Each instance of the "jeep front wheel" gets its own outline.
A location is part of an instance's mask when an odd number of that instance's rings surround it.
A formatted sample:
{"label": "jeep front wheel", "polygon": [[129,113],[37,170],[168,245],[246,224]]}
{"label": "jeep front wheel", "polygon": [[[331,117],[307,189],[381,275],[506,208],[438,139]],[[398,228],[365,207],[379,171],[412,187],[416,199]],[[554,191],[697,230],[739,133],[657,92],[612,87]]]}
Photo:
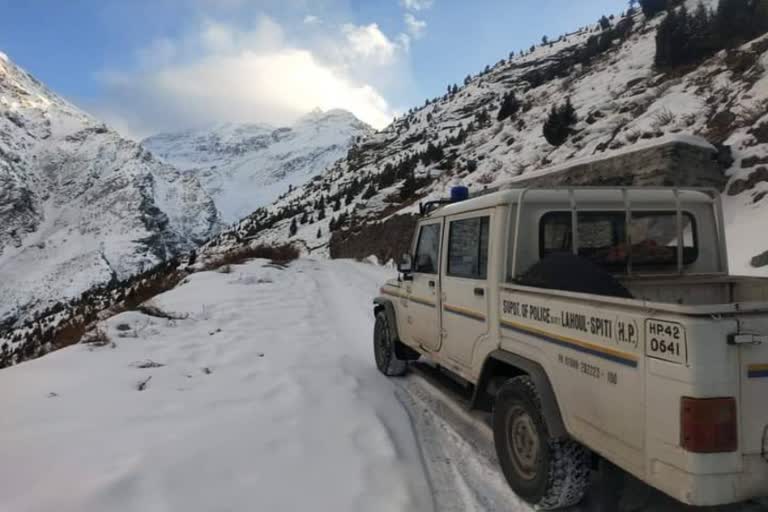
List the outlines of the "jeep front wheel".
{"label": "jeep front wheel", "polygon": [[532,381],[527,375],[508,380],[499,390],[495,403],[493,419],[494,441],[500,465],[507,480],[516,494],[539,509],[552,510],[574,505],[582,499],[588,486],[590,477],[590,453],[581,444],[569,439],[554,439],[550,437],[540,407],[540,398]]}
{"label": "jeep front wheel", "polygon": [[400,376],[404,375],[407,369],[407,361],[402,360],[397,357],[395,344],[387,316],[382,310],[376,314],[373,339],[374,343],[374,353],[377,367],[384,375],[391,376]]}

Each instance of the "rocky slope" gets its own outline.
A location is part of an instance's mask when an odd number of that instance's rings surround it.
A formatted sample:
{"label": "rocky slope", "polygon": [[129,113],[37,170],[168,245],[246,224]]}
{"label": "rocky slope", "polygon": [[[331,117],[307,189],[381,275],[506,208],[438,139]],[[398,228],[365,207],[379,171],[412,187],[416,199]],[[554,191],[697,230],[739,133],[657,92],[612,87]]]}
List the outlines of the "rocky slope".
{"label": "rocky slope", "polygon": [[[768,221],[768,35],[720,52],[693,65],[661,70],[654,66],[657,30],[666,13],[647,19],[640,11],[610,20],[605,28],[597,24],[560,37],[557,41],[502,60],[441,96],[414,110],[350,150],[348,157],[314,180],[267,207],[260,209],[210,242],[203,251],[212,254],[246,243],[297,240],[310,251],[361,256],[345,250],[363,233],[371,253],[390,256],[392,243],[408,225],[400,216],[415,212],[418,199],[442,196],[456,177],[476,191],[509,183],[540,169],[581,159],[605,157],[676,136],[696,135],[719,147],[732,273],[766,273],[760,255],[768,249],[768,239],[759,235]],[[543,137],[543,127],[553,105],[564,105],[569,97],[578,120],[564,144],[554,147]],[[511,115],[500,120],[498,115],[508,93],[514,92],[517,103]],[[670,172],[669,183],[679,182],[674,172]],[[687,2],[692,12],[697,3]]]}
{"label": "rocky slope", "polygon": [[301,185],[345,156],[350,145],[372,133],[372,129],[348,112],[341,110],[321,111],[317,110],[303,117],[292,126],[277,128],[263,124],[228,124],[207,129],[161,134],[145,139],[141,144],[159,158],[196,177],[214,199],[224,221],[230,223],[239,220],[261,206],[271,203],[291,188]]}
{"label": "rocky slope", "polygon": [[139,145],[124,138],[59,97],[0,53],[0,324],[9,325],[55,303],[77,297],[85,290],[138,273],[205,240],[218,230],[221,224],[212,199],[194,176],[187,175],[156,159]]}

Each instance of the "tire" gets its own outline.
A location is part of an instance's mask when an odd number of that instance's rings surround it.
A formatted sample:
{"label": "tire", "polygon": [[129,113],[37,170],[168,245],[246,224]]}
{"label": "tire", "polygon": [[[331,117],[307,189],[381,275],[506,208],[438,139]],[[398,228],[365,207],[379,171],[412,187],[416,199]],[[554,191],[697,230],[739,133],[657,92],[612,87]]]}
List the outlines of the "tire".
{"label": "tire", "polygon": [[581,501],[590,483],[591,454],[584,446],[570,439],[554,439],[549,436],[547,427],[541,412],[540,399],[532,380],[527,376],[520,376],[507,381],[500,389],[496,398],[493,417],[494,440],[497,454],[502,470],[510,486],[518,496],[541,510],[553,510],[574,505]]}
{"label": "tire", "polygon": [[396,351],[396,343],[391,334],[391,330],[387,316],[382,310],[376,314],[373,339],[374,347],[374,354],[377,367],[382,374],[392,377],[404,375],[407,369],[408,362],[398,358]]}

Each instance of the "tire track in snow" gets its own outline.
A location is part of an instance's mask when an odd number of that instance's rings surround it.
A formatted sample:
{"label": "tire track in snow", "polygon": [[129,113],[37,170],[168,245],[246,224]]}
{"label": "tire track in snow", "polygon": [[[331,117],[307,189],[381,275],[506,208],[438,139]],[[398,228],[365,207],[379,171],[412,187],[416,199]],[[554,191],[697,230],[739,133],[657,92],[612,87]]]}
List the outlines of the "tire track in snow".
{"label": "tire track in snow", "polygon": [[[316,302],[320,316],[323,320],[321,330],[336,338],[337,342],[329,345],[346,349],[346,354],[335,354],[341,361],[341,369],[358,383],[356,393],[360,400],[368,404],[379,421],[385,438],[379,440],[390,444],[397,460],[406,474],[409,487],[409,509],[415,512],[441,510],[434,507],[431,491],[420,460],[419,447],[415,439],[407,413],[393,397],[394,391],[388,379],[380,374],[373,363],[372,351],[373,307],[372,301],[380,284],[381,269],[373,269],[363,264],[345,261],[328,261],[318,266],[313,276],[319,292]],[[361,510],[365,509],[365,504],[361,502]]]}

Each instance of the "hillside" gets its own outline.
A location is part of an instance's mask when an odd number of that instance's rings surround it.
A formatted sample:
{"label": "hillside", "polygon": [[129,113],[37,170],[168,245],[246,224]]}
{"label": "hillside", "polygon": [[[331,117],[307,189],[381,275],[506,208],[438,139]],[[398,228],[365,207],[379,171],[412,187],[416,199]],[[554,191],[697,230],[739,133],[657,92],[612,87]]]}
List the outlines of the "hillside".
{"label": "hillside", "polygon": [[212,235],[221,227],[213,201],[196,179],[154,159],[151,154],[57,96],[34,78],[0,53],[0,298],[0,324],[10,324],[58,302],[76,297],[89,288],[133,275],[192,248]]}
{"label": "hillside", "polygon": [[301,185],[344,156],[354,142],[371,134],[373,130],[350,113],[342,110],[323,112],[318,110],[304,116],[291,126],[278,128],[263,124],[227,124],[204,130],[193,130],[155,135],[144,140],[141,144],[159,158],[196,177],[214,200],[224,222],[231,223],[239,220],[259,207],[271,203],[292,187]]}
{"label": "hillside", "polygon": [[[346,250],[360,232],[368,234],[364,245],[381,258],[393,257],[408,238],[411,220],[401,215],[415,212],[417,200],[445,195],[450,182],[458,178],[474,192],[523,179],[535,171],[576,160],[606,156],[631,150],[634,146],[668,140],[670,136],[697,135],[717,148],[718,165],[722,168],[732,271],[736,273],[765,273],[760,255],[768,249],[768,239],[753,236],[768,219],[768,73],[768,37],[759,38],[718,52],[693,64],[660,69],[654,65],[657,31],[667,15],[663,12],[649,19],[639,11],[573,32],[522,54],[516,53],[466,80],[463,86],[449,86],[449,92],[404,115],[382,131],[351,148],[345,160],[268,207],[259,210],[207,244],[204,251],[213,254],[244,244],[246,239],[267,242],[296,240],[309,251],[344,256],[363,256]],[[556,147],[545,139],[542,129],[554,105],[562,107],[570,99],[577,121],[562,144]],[[668,183],[680,182],[672,172]],[[291,225],[296,224],[296,234],[291,237]],[[697,3],[687,2],[692,12]],[[632,170],[626,169],[630,184]]]}

